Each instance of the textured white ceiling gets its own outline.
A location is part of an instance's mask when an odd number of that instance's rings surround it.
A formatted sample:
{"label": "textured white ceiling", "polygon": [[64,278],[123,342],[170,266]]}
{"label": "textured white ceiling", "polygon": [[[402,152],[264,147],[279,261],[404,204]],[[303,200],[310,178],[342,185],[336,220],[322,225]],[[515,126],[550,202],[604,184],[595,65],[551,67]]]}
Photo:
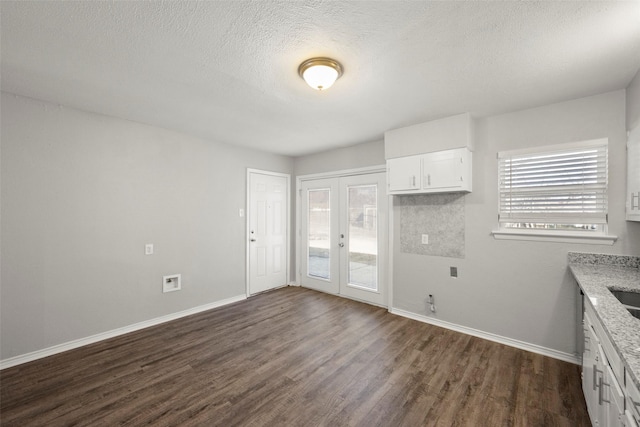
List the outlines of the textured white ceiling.
{"label": "textured white ceiling", "polygon": [[[285,1],[237,1],[51,2],[1,1],[1,88],[5,91],[180,131],[216,141],[236,144],[288,155],[299,155],[330,148],[381,139],[384,131],[463,112],[481,116],[547,104],[626,87],[640,66],[640,1],[550,2]],[[329,56],[342,62],[345,73],[328,92],[315,92],[297,76],[297,65],[311,56]]]}

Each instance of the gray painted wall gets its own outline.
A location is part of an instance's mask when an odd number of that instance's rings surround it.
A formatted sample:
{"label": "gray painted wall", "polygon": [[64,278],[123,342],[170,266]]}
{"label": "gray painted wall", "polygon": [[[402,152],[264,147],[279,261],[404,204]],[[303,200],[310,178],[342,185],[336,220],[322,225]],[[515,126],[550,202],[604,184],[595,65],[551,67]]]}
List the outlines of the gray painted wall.
{"label": "gray painted wall", "polygon": [[626,93],[626,122],[627,130],[631,130],[640,125],[640,69],[632,81],[627,88]]}
{"label": "gray painted wall", "polygon": [[[238,209],[246,205],[246,167],[292,174],[294,159],[207,141],[162,129],[2,93],[1,166],[1,345],[0,358],[4,359],[206,304],[245,294],[245,218],[239,218]],[[165,294],[161,293],[162,275],[182,273],[182,291]],[[144,243],[155,244],[155,255],[144,256]]]}
{"label": "gray painted wall", "polygon": [[300,157],[295,158],[295,176],[327,172],[374,166],[385,165],[384,140],[366,143],[343,148],[335,149]]}
{"label": "gray painted wall", "polygon": [[[576,350],[576,286],[567,268],[567,251],[573,251],[640,255],[640,224],[625,222],[624,217],[624,199],[626,172],[625,91],[621,90],[586,98],[477,120],[473,173],[473,192],[465,196],[465,259],[408,254],[401,251],[400,232],[400,206],[394,202],[394,307],[425,316],[431,316],[426,307],[427,294],[435,295],[437,310],[434,318],[571,354]],[[495,240],[490,233],[497,225],[497,151],[591,139],[609,137],[610,233],[620,236],[614,246]],[[458,266],[458,278],[449,277],[449,266]]]}

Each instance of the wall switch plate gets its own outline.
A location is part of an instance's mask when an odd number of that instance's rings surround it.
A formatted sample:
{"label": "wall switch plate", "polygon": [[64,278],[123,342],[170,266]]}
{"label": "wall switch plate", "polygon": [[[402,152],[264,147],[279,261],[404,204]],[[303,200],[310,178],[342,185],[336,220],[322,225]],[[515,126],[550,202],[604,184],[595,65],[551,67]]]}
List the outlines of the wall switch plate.
{"label": "wall switch plate", "polygon": [[421,243],[424,244],[428,244],[429,242],[428,234],[422,234],[421,239]]}
{"label": "wall switch plate", "polygon": [[245,212],[243,208],[240,208],[239,211],[239,217],[243,217],[245,216]]}
{"label": "wall switch plate", "polygon": [[457,267],[450,266],[450,276],[453,277],[458,277],[458,274]]}
{"label": "wall switch plate", "polygon": [[146,244],[145,247],[145,255],[152,255],[154,252],[154,248],[153,244]]}

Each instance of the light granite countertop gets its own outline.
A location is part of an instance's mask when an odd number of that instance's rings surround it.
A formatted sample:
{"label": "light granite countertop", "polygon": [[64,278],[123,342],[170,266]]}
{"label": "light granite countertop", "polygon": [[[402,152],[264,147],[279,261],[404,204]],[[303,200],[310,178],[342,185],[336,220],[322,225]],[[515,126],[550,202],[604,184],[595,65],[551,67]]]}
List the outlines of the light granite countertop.
{"label": "light granite countertop", "polygon": [[636,386],[640,389],[640,319],[633,317],[617,299],[608,290],[620,290],[636,292],[640,292],[640,257],[628,257],[592,254],[569,253],[569,265],[570,269],[586,297],[584,302],[591,304],[611,341],[625,365],[626,370]]}

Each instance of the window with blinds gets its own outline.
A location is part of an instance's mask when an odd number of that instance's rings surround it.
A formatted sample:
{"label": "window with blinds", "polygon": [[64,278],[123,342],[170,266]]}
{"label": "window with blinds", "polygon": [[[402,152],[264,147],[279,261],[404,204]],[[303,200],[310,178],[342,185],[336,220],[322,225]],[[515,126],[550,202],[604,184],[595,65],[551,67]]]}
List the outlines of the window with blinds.
{"label": "window with blinds", "polygon": [[607,171],[608,139],[597,140],[498,153],[499,167],[499,221],[501,229],[527,229],[604,232],[607,221]]}

